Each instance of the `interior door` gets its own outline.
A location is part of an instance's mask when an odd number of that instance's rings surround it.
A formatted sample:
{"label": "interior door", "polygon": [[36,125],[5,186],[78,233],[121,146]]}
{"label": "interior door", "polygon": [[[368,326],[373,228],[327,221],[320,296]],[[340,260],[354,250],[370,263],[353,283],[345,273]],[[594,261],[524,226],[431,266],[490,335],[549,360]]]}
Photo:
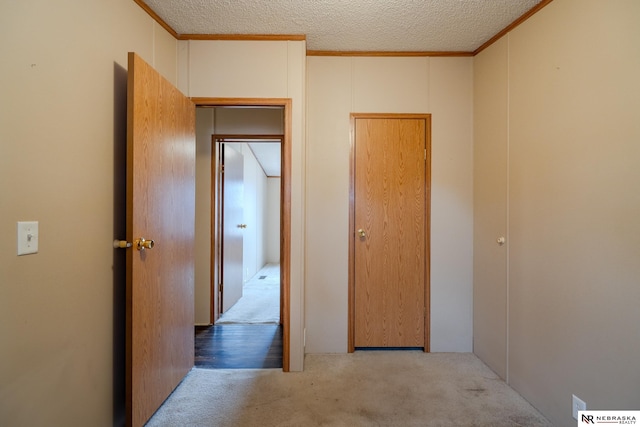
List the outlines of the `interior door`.
{"label": "interior door", "polygon": [[194,248],[195,204],[195,108],[194,104],[134,53],[130,53],[128,67],[127,240],[134,245],[127,252],[126,409],[128,426],[143,426],[194,365]]}
{"label": "interior door", "polygon": [[231,144],[225,143],[221,145],[223,152],[223,169],[222,184],[223,211],[222,224],[223,235],[222,250],[222,265],[221,278],[222,286],[220,290],[222,313],[226,312],[242,297],[243,291],[243,232],[246,228],[244,221],[244,161],[242,153],[233,148]]}
{"label": "interior door", "polygon": [[400,118],[395,116],[373,115],[373,117],[354,117],[353,236],[354,347],[420,347],[428,350],[425,337],[427,319],[428,219],[428,174],[427,117]]}

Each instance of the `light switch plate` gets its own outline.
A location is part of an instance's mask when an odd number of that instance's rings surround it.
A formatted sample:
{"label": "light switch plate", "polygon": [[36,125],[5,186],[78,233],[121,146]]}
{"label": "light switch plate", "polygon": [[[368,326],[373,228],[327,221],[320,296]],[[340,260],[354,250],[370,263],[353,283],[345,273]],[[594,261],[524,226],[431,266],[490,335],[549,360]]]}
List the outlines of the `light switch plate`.
{"label": "light switch plate", "polygon": [[38,221],[22,221],[17,223],[17,255],[23,255],[38,253]]}
{"label": "light switch plate", "polygon": [[578,397],[574,395],[572,395],[572,412],[573,418],[577,420],[579,415],[579,411],[586,411],[586,403]]}

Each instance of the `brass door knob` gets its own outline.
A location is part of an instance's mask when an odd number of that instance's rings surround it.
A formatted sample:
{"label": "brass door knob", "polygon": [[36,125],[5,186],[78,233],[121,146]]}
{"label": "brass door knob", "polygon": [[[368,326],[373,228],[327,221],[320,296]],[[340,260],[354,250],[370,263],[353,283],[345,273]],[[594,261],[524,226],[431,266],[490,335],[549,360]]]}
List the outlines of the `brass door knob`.
{"label": "brass door knob", "polygon": [[145,238],[141,237],[141,238],[134,240],[134,244],[137,250],[141,251],[145,249],[151,249],[153,248],[155,244],[154,240],[151,239],[147,240]]}
{"label": "brass door knob", "polygon": [[366,233],[364,229],[360,228],[362,229],[358,229],[357,232],[359,236],[359,237],[363,238],[366,237]]}

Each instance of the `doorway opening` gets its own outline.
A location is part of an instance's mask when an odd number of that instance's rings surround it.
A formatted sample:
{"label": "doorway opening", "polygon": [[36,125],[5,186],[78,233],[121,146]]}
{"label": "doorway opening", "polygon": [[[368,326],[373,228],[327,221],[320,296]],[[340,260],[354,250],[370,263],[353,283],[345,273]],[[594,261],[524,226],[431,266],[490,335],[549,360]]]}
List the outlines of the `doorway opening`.
{"label": "doorway opening", "polygon": [[221,237],[214,261],[218,263],[220,273],[218,292],[217,316],[216,324],[280,324],[280,196],[282,135],[212,135],[218,155],[216,189],[216,226]]}
{"label": "doorway opening", "polygon": [[214,124],[211,136],[211,267],[210,326],[196,330],[196,366],[216,368],[282,368],[284,372],[289,370],[289,295],[290,223],[290,162],[291,102],[287,99],[248,100],[244,99],[198,99],[195,104],[214,109]]}

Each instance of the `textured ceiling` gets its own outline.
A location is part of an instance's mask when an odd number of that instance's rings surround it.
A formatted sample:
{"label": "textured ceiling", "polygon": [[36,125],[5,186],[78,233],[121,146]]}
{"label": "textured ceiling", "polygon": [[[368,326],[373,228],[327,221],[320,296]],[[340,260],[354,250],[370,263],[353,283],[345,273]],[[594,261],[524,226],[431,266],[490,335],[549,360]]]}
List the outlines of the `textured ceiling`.
{"label": "textured ceiling", "polygon": [[145,0],[144,2],[178,34],[221,34],[264,35],[289,34],[306,35],[307,50],[352,51],[425,51],[472,52],[506,27],[538,4],[541,0]]}

